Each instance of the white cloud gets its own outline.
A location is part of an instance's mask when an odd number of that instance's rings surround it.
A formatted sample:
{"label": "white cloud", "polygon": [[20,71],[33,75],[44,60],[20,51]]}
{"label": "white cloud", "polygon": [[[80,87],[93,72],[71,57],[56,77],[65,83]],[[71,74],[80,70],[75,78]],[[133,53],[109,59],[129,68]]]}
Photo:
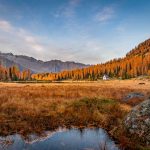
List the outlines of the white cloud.
{"label": "white cloud", "polygon": [[70,5],[77,6],[80,2],[82,0],[70,0]]}
{"label": "white cloud", "polygon": [[30,43],[35,43],[35,38],[31,36],[25,36],[25,40]]}
{"label": "white cloud", "polygon": [[5,20],[0,20],[0,42],[1,48],[4,47],[4,48],[12,50],[12,48],[17,49],[23,53],[27,53],[28,52],[29,54],[35,52],[35,53],[39,53],[44,51],[45,47],[44,45],[40,43],[40,39],[37,37],[33,35],[29,32],[21,28],[17,28],[15,27],[9,22]]}
{"label": "white cloud", "polygon": [[36,43],[31,43],[31,45],[30,46],[37,51],[42,51],[43,50],[43,46],[40,45]]}
{"label": "white cloud", "polygon": [[22,35],[22,37],[29,46],[33,49],[37,51],[41,51],[45,49],[44,48],[41,44],[40,45],[36,38],[30,35]]}
{"label": "white cloud", "polygon": [[31,49],[37,51],[38,52],[42,51],[41,52],[44,50],[44,46],[41,44],[40,43],[38,40],[38,38],[34,37],[34,36],[27,33],[22,34],[22,35],[19,33],[18,32],[19,37],[23,40],[26,45],[27,43],[27,46]]}
{"label": "white cloud", "polygon": [[12,30],[13,28],[9,22],[4,20],[0,20],[0,30],[7,32],[13,31]]}
{"label": "white cloud", "polygon": [[79,5],[81,0],[69,0],[68,3],[67,3],[59,8],[58,9],[58,10],[52,15],[56,18],[62,17],[71,18],[75,16],[75,10],[78,5]]}
{"label": "white cloud", "polygon": [[103,23],[101,22],[105,22],[113,18],[114,16],[114,8],[112,7],[104,7],[103,9],[96,14],[95,19],[97,21]]}
{"label": "white cloud", "polygon": [[[105,47],[106,43],[104,43],[100,40],[91,38],[87,32],[87,31],[83,33],[78,35],[77,37],[73,39],[69,37],[67,38],[61,38],[58,40],[54,39],[51,37],[40,37],[36,35],[34,35],[30,32],[22,28],[18,28],[14,26],[9,22],[5,21],[10,26],[9,30],[5,30],[0,28],[0,51],[5,52],[11,52],[15,54],[32,56],[33,57],[38,59],[43,60],[59,59],[65,61],[73,61],[85,63],[90,64],[100,63],[100,62],[104,61],[109,54],[109,49]],[[104,50],[106,50],[105,52],[104,54]]]}
{"label": "white cloud", "polygon": [[87,36],[83,36],[83,37],[79,36],[78,39],[72,40],[70,38],[57,41],[57,40],[44,37],[39,37],[34,35],[28,31],[22,28],[18,28],[12,25],[10,22],[5,21],[3,22],[7,22],[6,25],[9,25],[7,30],[1,29],[0,27],[0,51],[5,52],[11,52],[15,54],[18,54],[31,56],[38,59],[43,60],[59,59],[65,61],[72,61],[81,62],[89,64],[91,63],[93,64],[97,62],[101,62],[102,60],[101,56],[99,54],[103,49],[102,45],[103,44],[98,41],[91,39]]}

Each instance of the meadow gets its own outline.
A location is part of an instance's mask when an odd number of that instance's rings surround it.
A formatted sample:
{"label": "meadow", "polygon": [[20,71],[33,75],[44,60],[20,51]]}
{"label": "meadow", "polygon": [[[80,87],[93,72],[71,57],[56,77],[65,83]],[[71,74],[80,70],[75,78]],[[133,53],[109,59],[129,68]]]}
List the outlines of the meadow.
{"label": "meadow", "polygon": [[[132,140],[127,134],[123,126],[123,119],[132,108],[134,106],[150,96],[150,85],[149,81],[145,80],[132,80],[119,80],[107,81],[85,82],[79,82],[47,83],[33,83],[35,84],[28,83],[24,84],[20,83],[0,83],[0,135],[9,135],[14,133],[18,133],[26,137],[30,133],[37,133],[41,135],[42,131],[55,129],[59,127],[65,127],[69,128],[74,127],[80,128],[89,127],[101,127],[107,130],[110,135],[119,142],[122,147],[130,147],[130,149],[135,147],[135,145],[142,145],[142,143],[137,144],[138,140],[135,140],[132,136]],[[125,102],[124,99],[128,94],[134,92],[139,92],[144,94],[144,98],[140,99],[134,98],[129,101],[131,102]]]}

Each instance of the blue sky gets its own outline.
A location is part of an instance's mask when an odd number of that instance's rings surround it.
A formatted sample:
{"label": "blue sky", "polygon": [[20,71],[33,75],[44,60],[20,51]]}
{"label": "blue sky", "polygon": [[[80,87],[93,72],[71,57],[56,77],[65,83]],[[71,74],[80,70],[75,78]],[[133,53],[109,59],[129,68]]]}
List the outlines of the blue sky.
{"label": "blue sky", "polygon": [[95,64],[107,61],[107,60],[115,58],[122,57],[139,43],[149,38],[150,38],[150,0],[0,0],[0,52],[11,52],[15,54],[22,54],[34,57],[43,60],[60,59],[64,61],[73,61],[91,64]]}

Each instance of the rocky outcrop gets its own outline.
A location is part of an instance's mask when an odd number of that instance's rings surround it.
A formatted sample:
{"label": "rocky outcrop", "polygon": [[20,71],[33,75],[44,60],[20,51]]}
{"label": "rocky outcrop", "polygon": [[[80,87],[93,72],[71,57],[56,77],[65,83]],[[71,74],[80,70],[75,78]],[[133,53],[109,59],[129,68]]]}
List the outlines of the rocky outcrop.
{"label": "rocky outcrop", "polygon": [[150,99],[148,100],[147,100],[143,102],[135,107],[133,109],[128,115],[125,119],[124,123],[126,128],[129,133],[138,138],[147,145],[150,145]]}
{"label": "rocky outcrop", "polygon": [[124,101],[128,101],[132,99],[133,98],[143,98],[144,96],[144,94],[143,93],[133,92],[131,93],[129,93],[124,99]]}
{"label": "rocky outcrop", "polygon": [[122,101],[123,102],[129,105],[134,106],[138,105],[139,104],[144,101],[145,97],[146,96],[142,93],[138,92],[133,92],[131,93],[127,93],[129,94],[125,96]]}

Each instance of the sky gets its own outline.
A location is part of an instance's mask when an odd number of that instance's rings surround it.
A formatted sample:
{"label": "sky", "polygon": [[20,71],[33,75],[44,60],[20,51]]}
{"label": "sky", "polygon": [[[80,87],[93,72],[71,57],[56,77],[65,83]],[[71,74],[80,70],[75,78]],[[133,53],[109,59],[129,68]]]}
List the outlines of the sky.
{"label": "sky", "polygon": [[150,38],[150,0],[0,0],[0,51],[6,53],[10,52],[19,55],[27,55],[45,61],[57,59],[64,61],[72,61],[90,64],[98,64],[109,60],[115,58],[123,57],[129,51],[140,43],[149,38]]}

